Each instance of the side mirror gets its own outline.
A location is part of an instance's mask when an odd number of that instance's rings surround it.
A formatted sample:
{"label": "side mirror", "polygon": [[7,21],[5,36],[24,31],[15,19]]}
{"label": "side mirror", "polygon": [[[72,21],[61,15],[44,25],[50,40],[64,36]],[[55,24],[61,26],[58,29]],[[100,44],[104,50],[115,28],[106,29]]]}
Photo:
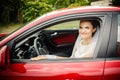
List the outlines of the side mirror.
{"label": "side mirror", "polygon": [[0,69],[6,69],[8,66],[10,62],[10,59],[8,46],[2,46],[4,47],[0,48]]}

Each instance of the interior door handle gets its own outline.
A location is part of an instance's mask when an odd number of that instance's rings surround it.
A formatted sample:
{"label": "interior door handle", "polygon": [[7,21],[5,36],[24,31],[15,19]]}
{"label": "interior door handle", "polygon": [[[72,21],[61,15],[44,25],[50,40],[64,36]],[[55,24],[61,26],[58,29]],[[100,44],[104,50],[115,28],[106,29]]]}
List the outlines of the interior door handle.
{"label": "interior door handle", "polygon": [[51,36],[55,36],[59,33],[55,32],[51,34]]}

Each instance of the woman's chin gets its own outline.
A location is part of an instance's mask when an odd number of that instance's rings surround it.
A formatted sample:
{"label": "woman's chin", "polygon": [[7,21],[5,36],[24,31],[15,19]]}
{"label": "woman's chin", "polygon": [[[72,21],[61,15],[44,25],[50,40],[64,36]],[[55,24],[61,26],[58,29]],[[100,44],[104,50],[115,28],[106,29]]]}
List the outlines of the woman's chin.
{"label": "woman's chin", "polygon": [[87,39],[87,37],[85,36],[81,36],[82,39]]}

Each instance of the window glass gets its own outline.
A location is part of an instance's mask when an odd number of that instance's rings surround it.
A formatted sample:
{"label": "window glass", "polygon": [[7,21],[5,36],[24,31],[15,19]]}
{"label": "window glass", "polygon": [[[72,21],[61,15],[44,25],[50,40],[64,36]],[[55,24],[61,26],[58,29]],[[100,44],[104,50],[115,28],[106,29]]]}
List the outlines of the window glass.
{"label": "window glass", "polygon": [[80,20],[75,20],[77,21],[71,21],[62,23],[52,26],[49,28],[46,29],[53,30],[62,30],[71,29],[69,30],[74,29],[78,29],[79,28],[79,24]]}
{"label": "window glass", "polygon": [[118,52],[119,57],[120,55],[120,15],[118,15],[118,26],[117,39],[117,45],[118,51],[117,49]]}
{"label": "window glass", "polygon": [[120,42],[120,15],[118,15],[118,33],[117,38],[117,42]]}

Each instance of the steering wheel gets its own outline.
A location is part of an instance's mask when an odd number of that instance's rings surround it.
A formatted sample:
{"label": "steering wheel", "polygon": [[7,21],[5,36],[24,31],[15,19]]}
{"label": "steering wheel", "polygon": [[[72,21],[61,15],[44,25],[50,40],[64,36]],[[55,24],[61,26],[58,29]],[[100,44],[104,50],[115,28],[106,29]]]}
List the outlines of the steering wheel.
{"label": "steering wheel", "polygon": [[43,43],[40,39],[39,37],[36,37],[34,41],[34,45],[33,45],[36,53],[38,54],[36,55],[43,55],[50,54],[48,52],[44,47]]}

